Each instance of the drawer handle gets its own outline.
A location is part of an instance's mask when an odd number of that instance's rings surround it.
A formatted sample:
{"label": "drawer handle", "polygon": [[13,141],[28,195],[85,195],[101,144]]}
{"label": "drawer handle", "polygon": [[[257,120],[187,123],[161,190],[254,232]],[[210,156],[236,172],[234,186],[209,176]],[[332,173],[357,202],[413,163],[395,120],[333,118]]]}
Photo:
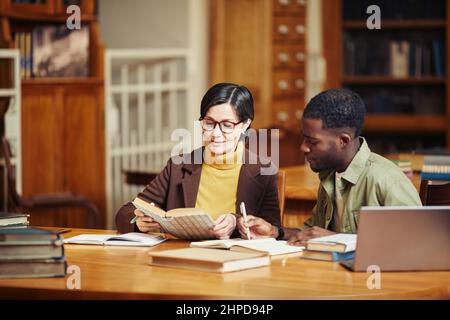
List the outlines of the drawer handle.
{"label": "drawer handle", "polygon": [[289,54],[285,52],[280,52],[278,55],[278,57],[279,61],[283,63],[287,63],[289,60]]}
{"label": "drawer handle", "polygon": [[302,25],[297,25],[295,29],[298,34],[304,34],[305,32],[305,27]]}
{"label": "drawer handle", "polygon": [[305,58],[305,54],[302,52],[297,52],[295,55],[297,61],[302,62],[304,62]]}
{"label": "drawer handle", "polygon": [[281,111],[277,113],[277,118],[280,122],[284,122],[288,120],[288,115],[285,111]]}
{"label": "drawer handle", "polygon": [[303,79],[297,79],[296,78],[295,83],[296,88],[301,89],[305,88],[304,87],[304,83]]}
{"label": "drawer handle", "polygon": [[278,3],[281,5],[285,6],[289,5],[289,2],[291,1],[287,0],[278,0]]}
{"label": "drawer handle", "polygon": [[278,88],[283,91],[287,90],[289,88],[289,84],[288,81],[284,80],[280,80],[279,82],[278,80]]}
{"label": "drawer handle", "polygon": [[279,25],[278,27],[278,31],[280,34],[284,34],[284,35],[288,33],[289,31],[289,27],[286,25]]}

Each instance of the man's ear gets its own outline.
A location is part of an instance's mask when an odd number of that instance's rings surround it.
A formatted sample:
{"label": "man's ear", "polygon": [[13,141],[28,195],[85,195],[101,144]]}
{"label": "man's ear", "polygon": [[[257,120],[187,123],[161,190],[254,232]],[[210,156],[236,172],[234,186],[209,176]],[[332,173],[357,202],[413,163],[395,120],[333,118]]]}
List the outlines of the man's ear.
{"label": "man's ear", "polygon": [[351,135],[347,133],[340,133],[339,136],[339,142],[342,148],[344,148],[352,139]]}

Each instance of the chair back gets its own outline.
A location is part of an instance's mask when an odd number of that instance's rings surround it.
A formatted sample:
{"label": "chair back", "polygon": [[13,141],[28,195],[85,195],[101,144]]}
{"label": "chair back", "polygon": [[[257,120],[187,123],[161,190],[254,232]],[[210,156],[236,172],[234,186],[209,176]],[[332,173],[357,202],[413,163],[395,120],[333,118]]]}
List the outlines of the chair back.
{"label": "chair back", "polygon": [[280,215],[281,223],[283,226],[284,222],[284,218],[285,200],[285,193],[286,179],[286,175],[285,171],[279,170],[278,173],[278,197],[280,209]]}
{"label": "chair back", "polygon": [[420,197],[423,205],[432,206],[437,206],[450,205],[450,181],[442,181],[426,180],[422,180],[420,187]]}

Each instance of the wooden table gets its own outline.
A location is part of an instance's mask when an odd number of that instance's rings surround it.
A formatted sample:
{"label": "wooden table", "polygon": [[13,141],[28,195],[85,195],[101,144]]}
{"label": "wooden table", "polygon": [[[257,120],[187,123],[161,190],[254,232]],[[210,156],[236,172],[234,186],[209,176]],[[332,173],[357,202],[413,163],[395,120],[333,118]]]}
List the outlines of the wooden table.
{"label": "wooden table", "polygon": [[[170,240],[153,248],[93,246],[85,245],[65,245],[67,261],[69,265],[78,265],[81,271],[81,290],[67,289],[66,285],[69,275],[64,278],[30,279],[0,279],[0,299],[8,298],[33,299],[71,299],[75,298],[92,299],[119,299],[238,299],[397,299],[420,298],[439,298],[450,299],[450,272],[381,273],[381,289],[368,289],[366,283],[369,275],[365,273],[352,273],[337,263],[304,260],[295,255],[273,260],[271,266],[224,274],[207,273],[173,268],[155,267],[147,265],[149,250],[160,250],[185,247],[189,244],[185,241]],[[65,234],[66,238],[82,233],[111,233],[113,231],[73,229],[70,234]]]}
{"label": "wooden table", "polygon": [[[279,169],[286,172],[285,208],[284,225],[290,227],[299,227],[310,215],[310,213],[316,202],[319,185],[320,181],[317,173],[313,172],[308,165],[303,165],[299,166],[285,167]],[[420,175],[415,173],[413,177],[412,181],[418,191],[420,190]]]}

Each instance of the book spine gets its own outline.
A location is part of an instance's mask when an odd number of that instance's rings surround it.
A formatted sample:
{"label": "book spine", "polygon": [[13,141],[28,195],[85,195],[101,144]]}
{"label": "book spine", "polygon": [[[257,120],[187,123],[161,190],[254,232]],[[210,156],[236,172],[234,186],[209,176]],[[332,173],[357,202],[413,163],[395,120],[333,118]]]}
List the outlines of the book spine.
{"label": "book spine", "polygon": [[426,172],[422,172],[421,177],[422,180],[446,180],[450,181],[450,173],[442,173]]}

